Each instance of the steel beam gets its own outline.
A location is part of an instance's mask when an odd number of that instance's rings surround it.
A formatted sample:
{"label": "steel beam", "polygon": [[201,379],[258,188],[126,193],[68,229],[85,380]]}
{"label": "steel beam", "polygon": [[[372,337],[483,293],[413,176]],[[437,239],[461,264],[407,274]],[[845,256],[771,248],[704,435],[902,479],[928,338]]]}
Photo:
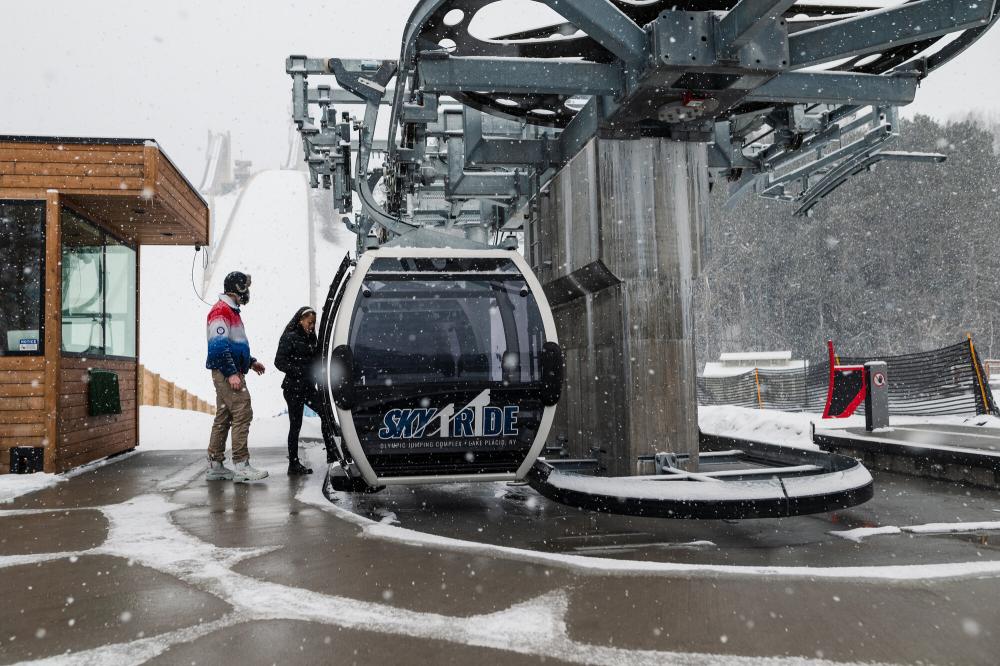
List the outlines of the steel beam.
{"label": "steel beam", "polygon": [[776,20],[783,15],[785,11],[793,5],[796,0],[741,0],[720,22],[718,28],[720,50],[734,55],[738,50],[750,42],[767,24]]}
{"label": "steel beam", "polygon": [[463,139],[455,138],[448,140],[448,177],[445,183],[445,198],[490,198],[512,200],[520,193],[526,192],[529,185],[527,174],[521,171],[466,171],[464,160],[465,151]]}
{"label": "steel beam", "polygon": [[994,0],[919,0],[881,11],[870,12],[822,26],[795,33],[789,36],[790,68],[800,68],[850,57],[881,52],[885,49],[987,24],[992,14]]}
{"label": "steel beam", "polygon": [[[308,93],[307,98],[309,104],[328,105],[326,106],[333,104],[332,88],[327,85],[321,85],[315,88],[308,88]],[[362,99],[357,102],[363,103]]]}
{"label": "steel beam", "polygon": [[942,163],[947,160],[947,156],[939,153],[917,152],[895,151],[886,151],[878,153],[883,161],[900,161],[918,163]]}
{"label": "steel beam", "polygon": [[548,139],[521,139],[499,138],[484,138],[474,146],[469,149],[468,162],[469,166],[524,165],[542,166],[555,162],[560,162],[556,141]]}
{"label": "steel beam", "polygon": [[749,102],[849,104],[861,106],[874,105],[900,106],[913,102],[918,84],[918,76],[894,76],[829,72],[788,72],[779,75],[755,89],[744,99]]}
{"label": "steel beam", "polygon": [[[364,105],[366,101],[347,91],[338,88],[332,90],[332,102],[336,105]],[[394,95],[388,91],[379,104],[391,106],[393,103]]]}
{"label": "steel beam", "polygon": [[463,111],[463,137],[465,152],[464,159],[466,166],[521,165],[532,165],[541,169],[554,162],[561,162],[558,153],[559,144],[557,140],[546,137],[534,138],[494,137],[488,138],[484,137],[482,112],[465,107]]}
{"label": "steel beam", "polygon": [[586,144],[590,139],[596,135],[599,128],[609,112],[608,105],[605,100],[599,97],[593,97],[587,103],[577,114],[558,137],[559,154],[567,161],[577,154]]}
{"label": "steel beam", "polygon": [[312,58],[302,55],[291,55],[286,60],[286,73],[291,75],[298,74],[302,74],[306,75],[313,74],[329,74],[328,63],[327,59],[321,58]]}
{"label": "steel beam", "polygon": [[308,108],[308,84],[306,75],[298,72],[292,75],[293,81],[293,104],[292,112],[293,120],[297,125],[300,130],[308,133],[318,131],[312,124],[312,119],[309,115]]}
{"label": "steel beam", "polygon": [[546,4],[613,54],[626,63],[636,63],[646,59],[648,44],[646,33],[627,16],[607,0],[541,0]]}
{"label": "steel beam", "polygon": [[842,148],[799,168],[775,178],[768,178],[764,191],[765,195],[770,190],[812,175],[828,167],[837,168],[833,166],[839,161],[846,158],[851,160],[864,153],[870,153],[894,137],[891,129],[887,126],[881,126],[869,132],[865,136]]}
{"label": "steel beam", "polygon": [[423,57],[418,62],[418,71],[422,89],[426,92],[452,93],[457,92],[544,93],[574,95],[617,95],[623,90],[622,72],[617,65],[576,61],[554,61],[550,59],[459,57]]}
{"label": "steel beam", "polygon": [[857,157],[846,161],[832,169],[823,176],[818,183],[811,185],[797,197],[792,200],[800,205],[792,215],[799,216],[808,215],[811,209],[823,199],[841,186],[852,176],[871,169],[877,163],[883,161],[911,161],[921,163],[937,163],[945,161],[945,156],[937,154],[927,153],[883,152],[876,148],[875,151],[866,151]]}
{"label": "steel beam", "polygon": [[341,87],[370,102],[380,104],[385,95],[388,82],[396,75],[397,62],[388,60],[378,61],[332,58],[327,61],[328,71],[336,76],[337,82]]}

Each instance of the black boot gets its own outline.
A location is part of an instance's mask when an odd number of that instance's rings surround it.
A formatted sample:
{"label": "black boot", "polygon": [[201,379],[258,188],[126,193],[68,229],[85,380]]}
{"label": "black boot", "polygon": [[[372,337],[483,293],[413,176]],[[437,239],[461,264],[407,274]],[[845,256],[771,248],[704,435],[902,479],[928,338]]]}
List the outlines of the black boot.
{"label": "black boot", "polygon": [[290,459],[287,475],[292,476],[305,475],[314,473],[312,469],[304,466],[297,458]]}

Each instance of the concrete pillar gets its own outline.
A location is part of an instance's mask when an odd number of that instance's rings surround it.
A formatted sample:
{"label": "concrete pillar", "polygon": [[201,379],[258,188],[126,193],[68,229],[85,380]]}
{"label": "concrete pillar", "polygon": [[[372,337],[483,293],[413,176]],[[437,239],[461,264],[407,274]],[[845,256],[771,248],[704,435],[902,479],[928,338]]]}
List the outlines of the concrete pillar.
{"label": "concrete pillar", "polygon": [[537,272],[554,307],[558,333],[567,358],[567,383],[552,436],[566,435],[572,455],[588,455],[591,446],[607,451],[600,456],[612,476],[637,474],[636,456],[665,451],[690,454],[697,458],[698,440],[693,333],[693,283],[701,264],[709,203],[705,145],[650,138],[637,140],[592,140],[542,191],[532,207],[526,227],[526,255]]}

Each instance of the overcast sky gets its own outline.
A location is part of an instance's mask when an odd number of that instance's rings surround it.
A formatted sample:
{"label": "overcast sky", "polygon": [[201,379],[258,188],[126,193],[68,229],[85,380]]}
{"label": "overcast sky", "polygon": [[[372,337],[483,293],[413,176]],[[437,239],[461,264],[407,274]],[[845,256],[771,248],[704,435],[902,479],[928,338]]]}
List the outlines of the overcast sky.
{"label": "overcast sky", "polygon": [[[46,0],[33,2],[4,2],[0,47],[0,80],[4,92],[0,115],[0,133],[156,138],[194,183],[202,176],[207,130],[232,131],[235,156],[252,159],[257,167],[278,167],[286,151],[291,82],[283,70],[286,55],[397,58],[403,24],[415,4],[414,0],[358,0],[238,2],[231,0],[173,0],[166,2]],[[975,108],[1000,116],[1000,27],[995,28],[964,54],[930,77],[919,90],[916,102],[903,111],[907,116],[917,111],[945,119]],[[513,10],[497,20],[501,31],[515,26],[525,13]]]}

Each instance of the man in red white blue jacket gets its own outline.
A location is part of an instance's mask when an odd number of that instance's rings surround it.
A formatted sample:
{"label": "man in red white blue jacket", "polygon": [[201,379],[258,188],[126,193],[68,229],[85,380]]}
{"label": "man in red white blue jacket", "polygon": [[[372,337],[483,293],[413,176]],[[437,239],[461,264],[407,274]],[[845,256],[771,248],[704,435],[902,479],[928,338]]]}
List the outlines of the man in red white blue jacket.
{"label": "man in red white blue jacket", "polygon": [[[249,464],[248,434],[253,415],[250,394],[246,385],[246,376],[251,369],[259,375],[264,373],[265,367],[251,355],[248,341],[240,314],[240,306],[249,303],[251,277],[241,272],[232,272],[224,279],[224,292],[207,316],[208,353],[205,367],[211,371],[216,392],[217,408],[208,448],[209,467],[206,473],[206,480],[230,480],[238,482],[256,481],[268,477],[267,471],[254,468]],[[228,469],[224,464],[226,440],[231,430],[234,469]]]}

